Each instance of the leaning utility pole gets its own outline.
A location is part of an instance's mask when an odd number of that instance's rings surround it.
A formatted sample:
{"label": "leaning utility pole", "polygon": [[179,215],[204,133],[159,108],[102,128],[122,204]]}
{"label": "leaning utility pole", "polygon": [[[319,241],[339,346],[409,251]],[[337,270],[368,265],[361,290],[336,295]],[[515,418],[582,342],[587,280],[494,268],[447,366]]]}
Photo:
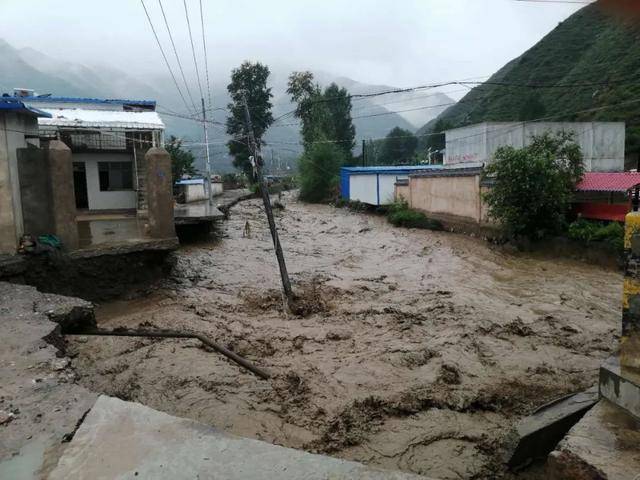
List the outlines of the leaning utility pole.
{"label": "leaning utility pole", "polygon": [[243,90],[242,97],[244,107],[245,125],[250,150],[253,156],[254,173],[259,185],[266,213],[279,267],[282,283],[284,293],[286,297],[288,309],[292,308],[294,299],[283,253],[273,215],[268,189],[262,173],[263,160],[255,138],[250,115],[246,93]]}
{"label": "leaning utility pole", "polygon": [[204,137],[206,152],[206,167],[207,179],[206,184],[208,201],[211,206],[212,203],[212,196],[211,173],[211,168],[209,147],[208,136],[208,132],[206,116],[206,112],[204,98],[201,97],[202,111],[202,117],[204,132]]}

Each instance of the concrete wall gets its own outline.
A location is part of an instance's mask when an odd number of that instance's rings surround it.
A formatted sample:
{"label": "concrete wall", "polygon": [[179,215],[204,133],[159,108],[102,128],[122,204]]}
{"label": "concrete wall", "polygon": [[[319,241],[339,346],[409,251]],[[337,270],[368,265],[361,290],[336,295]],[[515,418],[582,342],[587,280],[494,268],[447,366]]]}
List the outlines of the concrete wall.
{"label": "concrete wall", "polygon": [[174,211],[174,203],[172,191],[172,181],[171,158],[168,152],[164,149],[153,147],[146,153],[145,158],[147,169],[146,175],[148,206],[148,215],[149,235],[154,238],[166,239],[169,238],[175,238]]}
{"label": "concrete wall", "polygon": [[454,217],[480,223],[486,220],[486,208],[481,200],[480,175],[467,176],[419,177],[410,177],[409,184],[409,207],[423,211],[427,214],[434,214]]}
{"label": "concrete wall", "polygon": [[623,171],[625,155],[625,122],[553,122],[509,123],[491,122],[478,124],[446,131],[446,151],[444,161],[445,165],[476,163],[490,163],[498,147],[508,145],[519,149],[531,143],[532,136],[548,132],[574,132],[576,142],[581,145],[586,171]]}
{"label": "concrete wall", "polygon": [[54,233],[54,228],[52,216],[51,193],[51,185],[48,159],[44,150],[28,148],[28,149],[17,149],[19,166],[18,170],[20,187],[20,196],[22,208],[23,224],[25,233],[35,236]]}
{"label": "concrete wall", "polygon": [[[24,234],[20,193],[17,154],[17,149],[26,148],[28,144],[39,146],[38,136],[38,127],[36,118],[14,113],[1,113],[0,118],[0,253],[15,253],[18,245],[18,240]],[[25,139],[25,135],[33,135],[35,139]]]}
{"label": "concrete wall", "polygon": [[[129,153],[104,153],[73,153],[73,162],[81,162],[85,163],[87,182],[88,204],[90,210],[127,209],[136,209],[137,205],[137,195],[135,190],[111,191],[104,192],[100,190],[99,185],[98,162],[133,162],[133,154]],[[132,183],[135,189],[136,181],[134,177]],[[135,169],[132,164],[133,175],[135,176]]]}
{"label": "concrete wall", "polygon": [[395,185],[395,200],[398,201],[404,201],[408,203],[409,203],[410,199],[410,186],[408,185]]}

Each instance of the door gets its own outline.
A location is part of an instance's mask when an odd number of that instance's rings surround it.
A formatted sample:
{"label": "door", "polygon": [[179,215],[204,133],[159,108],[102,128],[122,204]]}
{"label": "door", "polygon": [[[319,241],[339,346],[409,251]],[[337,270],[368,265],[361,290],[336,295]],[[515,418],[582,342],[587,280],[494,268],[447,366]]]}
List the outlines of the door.
{"label": "door", "polygon": [[74,182],[74,187],[76,206],[77,209],[88,209],[88,198],[87,187],[86,168],[84,162],[73,162]]}

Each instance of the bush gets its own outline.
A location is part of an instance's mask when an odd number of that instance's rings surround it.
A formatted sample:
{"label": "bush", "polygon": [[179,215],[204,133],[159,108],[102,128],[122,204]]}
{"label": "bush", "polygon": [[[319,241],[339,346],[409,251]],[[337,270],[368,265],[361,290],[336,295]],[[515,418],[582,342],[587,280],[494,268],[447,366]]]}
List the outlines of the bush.
{"label": "bush", "polygon": [[624,228],[619,222],[610,222],[606,223],[579,219],[569,225],[568,232],[569,238],[587,244],[593,242],[602,242],[607,244],[613,249],[618,252],[622,252],[624,248]]}
{"label": "bush", "polygon": [[429,218],[421,212],[416,211],[409,208],[406,202],[396,202],[388,207],[387,214],[387,218],[390,223],[396,227],[413,228],[440,230],[443,228],[441,222]]}
{"label": "bush", "polygon": [[299,197],[303,201],[311,203],[319,203],[330,200],[336,197],[338,192],[339,176],[339,170],[344,162],[344,155],[341,149],[330,143],[318,143],[310,146],[301,158],[299,163],[300,193]]}
{"label": "bush", "polygon": [[490,216],[499,221],[510,236],[537,239],[564,231],[566,224],[566,215],[569,210],[575,185],[583,175],[582,155],[579,147],[573,140],[573,135],[568,133],[548,134],[533,137],[531,144],[521,149],[510,147],[501,147],[496,151],[495,161],[486,168],[485,175],[493,180],[494,186],[484,197],[488,204]]}

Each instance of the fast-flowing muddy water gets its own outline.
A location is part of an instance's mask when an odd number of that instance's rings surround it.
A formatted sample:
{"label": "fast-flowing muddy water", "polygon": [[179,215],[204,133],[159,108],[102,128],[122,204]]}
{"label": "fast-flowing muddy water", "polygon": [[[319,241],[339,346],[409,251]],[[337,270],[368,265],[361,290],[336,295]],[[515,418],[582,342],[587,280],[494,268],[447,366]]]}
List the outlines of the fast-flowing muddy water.
{"label": "fast-flowing muddy water", "polygon": [[[283,314],[277,265],[262,208],[256,199],[235,206],[219,242],[180,249],[173,278],[144,298],[101,305],[97,313],[100,327],[139,326],[193,330],[203,332],[276,375],[271,381],[263,381],[194,341],[96,337],[70,337],[70,346],[81,382],[93,389],[216,426],[230,433],[443,479],[494,478],[503,474],[501,448],[507,433],[517,419],[557,396],[587,388],[596,382],[599,363],[614,348],[618,330],[622,278],[618,272],[567,260],[509,254],[476,239],[443,232],[396,229],[383,218],[329,207],[300,204],[288,194],[277,220],[294,287],[305,296],[314,312],[303,318]],[[243,236],[248,221],[250,236]]]}

